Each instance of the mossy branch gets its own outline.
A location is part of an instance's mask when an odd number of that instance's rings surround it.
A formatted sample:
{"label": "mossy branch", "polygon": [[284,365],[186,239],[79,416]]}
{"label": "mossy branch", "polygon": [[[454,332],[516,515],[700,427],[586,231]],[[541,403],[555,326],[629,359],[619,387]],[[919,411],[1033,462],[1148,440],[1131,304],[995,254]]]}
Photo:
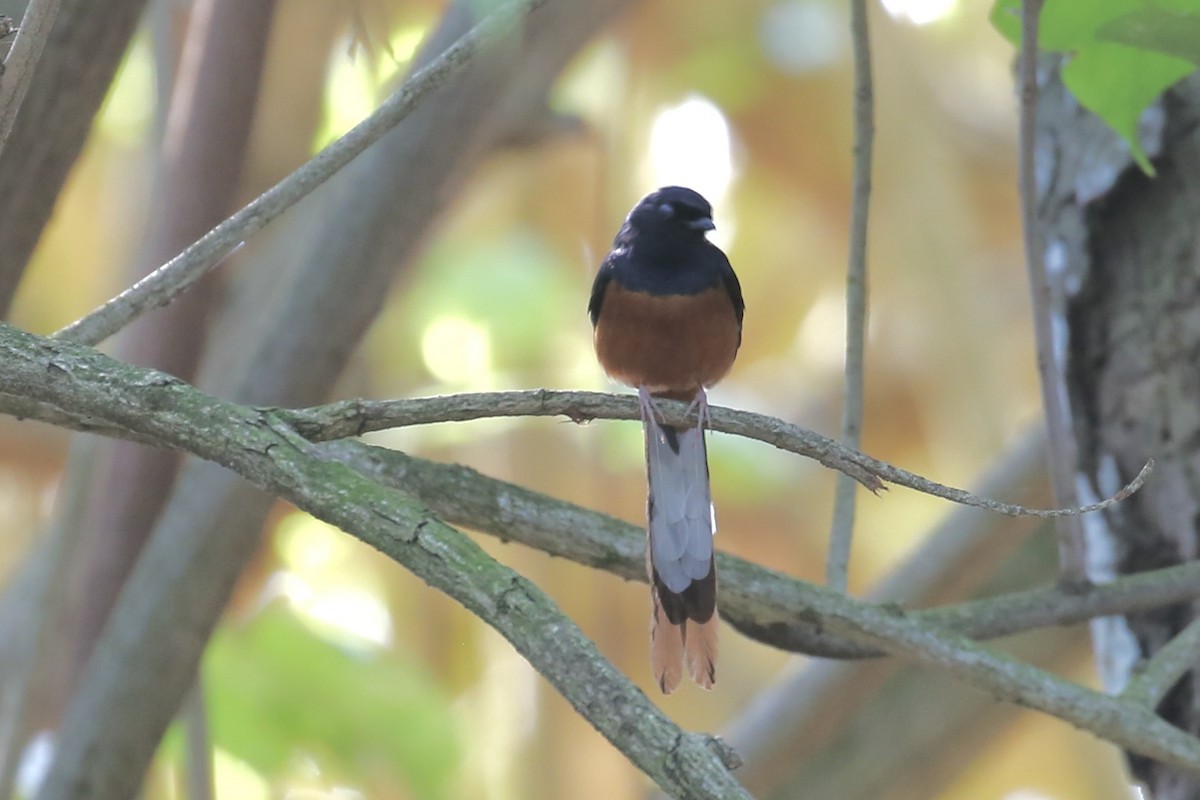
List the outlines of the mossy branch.
{"label": "mossy branch", "polygon": [[[215,399],[164,373],[129,366],[85,348],[57,343],[0,324],[0,381],[7,391],[111,422],[231,469],[254,484],[381,550],[436,588],[454,598],[503,635],[589,722],[666,791],[677,796],[748,797],[728,771],[736,762],[730,752],[710,737],[683,732],[600,654],[590,640],[534,584],[490,558],[466,536],[436,518],[413,497],[382,486],[358,472],[319,454],[316,447],[275,415]],[[138,698],[84,690],[71,706],[63,725],[54,768],[41,796],[45,800],[73,797],[90,779],[76,767],[86,759],[85,719],[113,718]],[[119,726],[105,735],[120,737]]]}
{"label": "mossy branch", "polygon": [[[245,407],[213,398],[166,374],[122,364],[88,348],[54,341],[0,324],[0,382],[8,394],[47,403],[70,414],[97,418],[227,467],[253,483],[380,549],[493,625],[602,733],[669,792],[691,796],[745,796],[729,773],[730,755],[707,737],[684,734],[597,652],[589,640],[530,582],[494,561],[414,498],[386,487],[324,453],[277,410]],[[980,646],[899,609],[861,603],[825,590],[802,593],[796,581],[767,597],[782,615],[801,608],[825,630],[859,644],[953,672],[956,677],[1006,700],[1050,713],[1130,750],[1200,773],[1200,741],[1160,720],[1146,705],[1100,694]],[[108,716],[136,699],[93,692],[88,701],[74,704],[64,725],[55,774],[79,775],[69,767],[85,757],[74,737],[72,721]],[[53,777],[44,798],[70,797],[75,786]]]}

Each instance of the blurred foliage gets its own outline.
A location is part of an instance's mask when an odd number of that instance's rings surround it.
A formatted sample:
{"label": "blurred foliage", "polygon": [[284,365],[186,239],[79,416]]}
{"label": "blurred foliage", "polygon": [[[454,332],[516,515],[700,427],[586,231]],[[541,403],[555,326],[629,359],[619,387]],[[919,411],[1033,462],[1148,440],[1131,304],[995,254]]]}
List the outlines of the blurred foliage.
{"label": "blurred foliage", "polygon": [[[456,199],[349,364],[336,396],[392,397],[487,388],[615,389],[595,364],[585,307],[593,273],[627,209],[646,191],[667,182],[695,185],[715,202],[718,240],[740,274],[747,305],[744,346],[732,375],[711,393],[713,402],[769,413],[827,433],[838,430],[843,323],[841,304],[849,202],[851,81],[846,10],[838,0],[751,0],[739,3],[650,0],[637,4],[579,56],[549,99],[554,110],[581,118],[582,133],[496,153]],[[271,796],[324,797],[620,798],[641,796],[645,781],[492,631],[383,557],[332,531],[296,530],[296,514],[284,509],[274,517],[272,541],[247,573],[205,663],[218,758],[218,797],[251,797],[238,788],[254,783]],[[867,360],[866,451],[939,480],[964,486],[1039,414],[1030,319],[1017,216],[1011,47],[988,25],[989,0],[891,0],[872,8],[878,131],[870,241],[872,312]],[[259,193],[365,114],[394,86],[420,35],[436,22],[443,3],[359,0],[353,3],[280,3],[242,196]],[[129,56],[17,298],[14,321],[36,331],[52,330],[85,312],[125,283],[123,272],[143,233],[148,179],[157,157],[156,65],[143,37]],[[645,503],[641,437],[633,424],[533,420],[488,421],[387,432],[374,441],[450,461],[640,523]],[[722,548],[809,580],[821,579],[832,482],[827,470],[759,444],[715,435],[709,449]],[[1121,797],[1120,787],[1096,788],[1090,776],[1115,772],[1113,750],[1031,714],[1012,732],[1013,745],[952,766],[963,782],[944,797],[1000,797],[1020,789],[1064,797]],[[645,587],[483,537],[482,545],[547,591],[616,665],[648,691]],[[0,423],[0,515],[14,543],[30,541],[45,518],[68,440],[59,432],[3,419]],[[851,588],[861,593],[912,550],[946,506],[899,489],[861,500]],[[688,687],[660,704],[689,729],[720,730],[790,659],[725,630],[720,687],[709,695]],[[260,249],[287,246],[282,224],[269,227],[222,268],[232,285],[257,267]],[[169,753],[146,795],[177,798]],[[1113,16],[1095,20],[1094,46],[1123,47],[1105,38]],[[354,638],[366,627],[388,632],[371,647]],[[350,587],[374,602],[338,604]],[[170,36],[171,26],[147,26],[144,38]],[[21,553],[15,545],[0,556],[5,572]],[[1035,773],[1021,759],[1031,751],[1043,754]]]}
{"label": "blurred foliage", "polygon": [[[1038,41],[1040,49],[1070,54],[1062,78],[1080,103],[1106,121],[1128,144],[1131,152],[1144,171],[1153,176],[1154,170],[1138,138],[1138,121],[1143,111],[1177,81],[1192,73],[1200,62],[1200,6],[1193,0],[1047,0],[1041,14]],[[1020,0],[997,0],[992,13],[993,24],[1015,44],[1020,44]]]}
{"label": "blurred foliage", "polygon": [[449,798],[448,789],[462,755],[449,698],[421,665],[397,655],[365,649],[349,650],[322,638],[284,607],[273,605],[243,625],[225,626],[214,638],[207,651],[204,668],[214,745],[266,775],[285,774],[302,753],[318,762],[331,783],[363,780],[383,786],[410,786],[413,798]]}

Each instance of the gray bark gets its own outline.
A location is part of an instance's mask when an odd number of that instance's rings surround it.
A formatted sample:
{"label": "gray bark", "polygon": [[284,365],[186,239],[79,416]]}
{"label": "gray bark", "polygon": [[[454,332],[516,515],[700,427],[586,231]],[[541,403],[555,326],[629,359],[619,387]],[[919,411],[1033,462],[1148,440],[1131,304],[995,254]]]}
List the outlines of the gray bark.
{"label": "gray bark", "polygon": [[[234,204],[258,98],[262,69],[275,6],[274,0],[204,0],[194,5],[182,70],[170,111],[165,154],[155,181],[149,226],[129,282],[141,279],[219,223]],[[176,453],[122,442],[106,443],[95,476],[100,485],[93,498],[90,552],[84,579],[87,589],[74,669],[82,670],[122,586],[155,523],[177,475],[179,459]],[[118,353],[123,360],[160,369],[182,379],[193,380],[201,358],[210,309],[219,295],[219,285],[213,280],[202,282],[178,301],[139,320],[121,335]]]}
{"label": "gray bark", "polygon": [[[1197,523],[1200,519],[1200,267],[1196,221],[1200,216],[1200,80],[1183,81],[1142,118],[1142,137],[1159,173],[1153,179],[1137,169],[1116,135],[1073,101],[1051,64],[1046,73],[1039,108],[1039,198],[1045,230],[1046,272],[1057,294],[1053,315],[1068,353],[1060,388],[1067,396],[1078,455],[1077,480],[1084,494],[1103,495],[1106,488],[1137,472],[1149,457],[1158,462],[1153,477],[1139,494],[1102,515],[1085,520],[1089,577],[1096,580],[1194,560],[1197,552]],[[1156,652],[1196,615],[1196,603],[1181,603],[1096,624],[1093,629],[1098,665],[1109,691],[1120,691],[1138,662]],[[1200,779],[1146,758],[1130,756],[1131,772],[1157,800],[1200,797]],[[1174,725],[1193,733],[1200,732],[1200,684],[1192,671],[1159,703],[1158,712]]]}
{"label": "gray bark", "polygon": [[[510,39],[482,52],[457,80],[415,110],[403,123],[339,174],[290,219],[296,253],[276,253],[277,262],[256,265],[256,279],[239,292],[212,347],[230,358],[207,360],[202,384],[247,403],[309,403],[324,397],[378,311],[397,272],[412,259],[425,232],[482,158],[540,106],[559,69],[624,1],[599,2],[550,4],[528,17],[525,26]],[[161,736],[192,681],[201,652],[241,570],[254,551],[272,497],[213,464],[192,463],[184,468],[152,536],[120,597],[68,710],[51,782],[42,797],[127,797],[133,794]],[[417,60],[422,63],[441,51],[476,22],[466,3],[456,4]],[[114,730],[109,722],[122,714],[122,725]]]}
{"label": "gray bark", "polygon": [[44,51],[33,74],[0,159],[0,219],[4,220],[5,240],[0,252],[0,317],[5,316],[17,286],[72,165],[81,149],[93,118],[101,105],[147,0],[111,0],[100,4],[89,0],[65,0],[60,5]]}

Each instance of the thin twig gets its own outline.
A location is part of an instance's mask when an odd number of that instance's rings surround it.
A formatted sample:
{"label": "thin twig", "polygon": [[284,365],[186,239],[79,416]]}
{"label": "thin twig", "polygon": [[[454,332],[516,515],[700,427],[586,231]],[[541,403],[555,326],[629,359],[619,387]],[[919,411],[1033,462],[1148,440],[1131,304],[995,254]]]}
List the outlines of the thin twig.
{"label": "thin twig", "polygon": [[212,800],[214,794],[212,752],[212,745],[208,721],[208,711],[202,675],[198,675],[192,689],[185,698],[181,713],[184,728],[186,747],[185,770],[186,774],[187,800]]}
{"label": "thin twig", "polygon": [[[577,422],[599,419],[640,420],[636,397],[593,392],[531,390],[466,394],[379,401],[352,399],[301,409],[263,409],[277,414],[314,443],[400,427],[501,417],[565,416]],[[1109,498],[1081,507],[1037,509],[983,497],[945,485],[842,446],[833,439],[774,417],[717,406],[710,406],[712,430],[749,438],[813,459],[827,467],[845,473],[875,493],[886,488],[885,482],[906,487],[965,506],[980,508],[1005,515],[1047,518],[1078,515],[1107,509],[1140,489],[1152,470],[1154,461],[1147,462],[1137,476]],[[162,445],[136,431],[11,392],[0,392],[0,412],[21,418],[36,419],[67,428]],[[661,399],[658,404],[666,421],[675,424],[694,424],[685,404]]]}
{"label": "thin twig", "polygon": [[55,333],[55,338],[87,344],[99,343],[148,310],[165,305],[243,244],[245,240],[301,200],[409,115],[424,99],[471,64],[477,52],[504,37],[516,24],[549,0],[515,0],[489,16],[429,64],[415,72],[402,86],[365,120],[172,259],[100,307]]}
{"label": "thin twig", "polygon": [[1160,649],[1135,673],[1122,693],[1123,698],[1155,710],[1159,703],[1186,673],[1200,662],[1200,618],[1194,620]]}
{"label": "thin twig", "polygon": [[[500,417],[565,416],[579,423],[598,418],[640,420],[636,397],[603,393],[532,390],[467,394],[381,401],[351,399],[304,409],[261,409],[278,415],[313,442],[326,441],[399,427]],[[711,429],[754,439],[814,460],[851,477],[876,493],[892,483],[959,504],[1008,515],[1047,518],[1084,514],[1107,509],[1140,489],[1152,470],[1154,461],[1147,462],[1137,476],[1109,498],[1082,507],[1038,509],[982,497],[929,479],[846,448],[831,438],[773,417],[711,405]],[[155,444],[140,433],[69,411],[11,391],[0,394],[0,412],[31,419],[42,419],[53,424]],[[686,404],[665,400],[658,402],[666,421],[676,425],[692,422]]]}
{"label": "thin twig", "polygon": [[[498,417],[529,416],[566,416],[578,422],[599,418],[640,420],[636,397],[590,392],[532,390],[451,395],[437,397],[376,401],[351,399],[303,410],[272,409],[313,442],[355,436],[369,432],[414,425]],[[758,440],[812,459],[847,474],[874,492],[884,488],[883,482],[896,484],[954,502],[1012,516],[1054,517],[1075,515],[1106,509],[1141,488],[1154,463],[1148,462],[1137,477],[1112,497],[1087,506],[1075,508],[1031,509],[1020,505],[979,497],[965,490],[947,486],[849,449],[828,437],[770,416],[710,405],[711,429]],[[661,400],[659,406],[668,424],[690,424],[687,404]]]}
{"label": "thin twig", "polygon": [[[853,195],[849,240],[849,255],[846,279],[846,343],[844,373],[842,444],[851,449],[860,450],[864,400],[864,355],[867,324],[867,265],[866,261],[874,131],[872,71],[866,0],[851,0],[851,28],[854,58],[855,87],[854,96]],[[827,585],[844,593],[848,587],[848,571],[855,515],[856,485],[850,477],[843,473],[837,478],[826,573]]]}
{"label": "thin twig", "polygon": [[[358,436],[368,432],[406,426],[497,417],[540,416],[565,416],[578,423],[599,419],[641,420],[636,398],[628,395],[538,389],[525,391],[490,392],[380,401],[350,399],[312,408],[291,410],[272,409],[314,442]],[[885,489],[879,476],[854,461],[853,457],[866,458],[829,438],[776,418],[710,405],[715,415],[711,420],[711,429],[759,440],[785,450],[812,458],[833,469],[847,472],[873,492]],[[664,400],[658,402],[666,422],[677,424],[696,424],[686,404]]]}
{"label": "thin twig", "polygon": [[[636,397],[590,392],[531,390],[466,394],[379,401],[352,399],[304,409],[261,409],[278,415],[312,442],[326,441],[399,427],[500,417],[565,416],[577,422],[602,419],[640,420]],[[1152,470],[1154,461],[1147,462],[1137,476],[1108,499],[1080,507],[1037,509],[978,496],[967,491],[939,483],[845,447],[833,439],[773,417],[711,405],[711,429],[752,439],[813,459],[830,468],[846,474],[876,493],[886,488],[885,481],[966,506],[980,508],[1005,515],[1050,518],[1096,512],[1119,503],[1141,488]],[[137,431],[54,406],[12,391],[0,393],[0,413],[31,419],[39,419],[61,426],[156,444]],[[658,402],[665,420],[673,424],[694,424],[685,404],[664,400]]]}
{"label": "thin twig", "polygon": [[48,696],[58,691],[58,685],[46,686],[46,676],[54,674],[55,655],[64,652],[68,646],[67,619],[77,592],[71,590],[72,569],[83,556],[88,493],[85,489],[96,462],[97,440],[81,437],[75,440],[68,457],[61,489],[56,500],[57,514],[30,560],[4,588],[3,602],[0,606],[0,640],[5,644],[0,650],[0,798],[11,798],[31,721],[44,711]]}
{"label": "thin twig", "polygon": [[[150,209],[139,250],[125,274],[135,281],[192,242],[237,207],[238,194],[270,36],[276,0],[196,0],[190,4],[187,28],[166,110],[161,146],[156,152]],[[170,499],[183,461],[172,451],[112,443],[103,449],[89,512],[88,536],[96,556],[87,560],[79,575],[88,597],[72,627],[76,646],[63,660],[74,677],[82,672],[122,588]],[[142,320],[112,346],[119,359],[153,367],[188,380],[195,380],[201,362],[207,360],[209,320],[223,297],[217,281],[200,282],[186,298]]]}
{"label": "thin twig", "polygon": [[[1044,261],[1044,246],[1038,211],[1038,190],[1036,149],[1038,86],[1038,29],[1043,0],[1022,0],[1022,38],[1019,57],[1020,112],[1019,147],[1019,182],[1024,250],[1031,291],[1039,376],[1048,437],[1047,455],[1056,502],[1065,505],[1076,504],[1077,494],[1074,483],[1075,444],[1069,418],[1070,410],[1063,383],[1067,357],[1064,325],[1054,325],[1054,316],[1064,313],[1056,301]],[[1058,522],[1060,572],[1064,580],[1071,583],[1086,582],[1085,558],[1082,526],[1078,520],[1065,519]]]}
{"label": "thin twig", "polygon": [[0,153],[2,153],[37,64],[56,17],[60,0],[31,0],[27,7],[11,49],[4,61],[0,78]]}

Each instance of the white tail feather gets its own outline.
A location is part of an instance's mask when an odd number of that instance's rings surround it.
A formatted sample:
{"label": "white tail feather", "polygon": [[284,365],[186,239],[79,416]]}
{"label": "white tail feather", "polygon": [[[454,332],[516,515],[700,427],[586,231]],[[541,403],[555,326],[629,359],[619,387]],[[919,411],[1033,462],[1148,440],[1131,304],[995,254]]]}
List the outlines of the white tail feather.
{"label": "white tail feather", "polygon": [[653,609],[651,624],[651,665],[656,682],[666,695],[674,691],[681,681],[684,661],[693,680],[704,689],[711,689],[715,681],[718,648],[713,547],[715,520],[710,494],[704,428],[665,428],[655,420],[652,407],[648,407],[644,427],[649,489],[647,562]]}
{"label": "white tail feather", "polygon": [[700,580],[708,574],[712,557],[714,528],[703,430],[698,428],[678,429],[669,434],[656,421],[648,420],[645,426],[649,487],[649,533],[652,562],[664,584],[673,592],[682,592],[695,580]]}

